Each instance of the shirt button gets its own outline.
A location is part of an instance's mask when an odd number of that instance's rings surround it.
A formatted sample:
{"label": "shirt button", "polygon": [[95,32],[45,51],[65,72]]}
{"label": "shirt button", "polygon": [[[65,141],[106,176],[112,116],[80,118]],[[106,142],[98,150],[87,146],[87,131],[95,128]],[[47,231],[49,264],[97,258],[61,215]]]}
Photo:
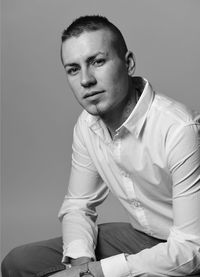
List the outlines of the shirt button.
{"label": "shirt button", "polygon": [[132,200],[134,201],[132,202],[134,207],[138,208],[139,207],[141,206],[140,202],[136,200]]}
{"label": "shirt button", "polygon": [[122,176],[126,177],[127,178],[131,177],[130,176],[127,172],[123,171],[121,171]]}

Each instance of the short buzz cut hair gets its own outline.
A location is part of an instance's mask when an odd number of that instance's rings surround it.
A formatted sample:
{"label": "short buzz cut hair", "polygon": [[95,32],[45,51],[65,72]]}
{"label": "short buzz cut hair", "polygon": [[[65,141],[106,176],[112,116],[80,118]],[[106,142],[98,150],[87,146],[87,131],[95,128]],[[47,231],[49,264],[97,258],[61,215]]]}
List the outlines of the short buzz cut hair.
{"label": "short buzz cut hair", "polygon": [[95,31],[103,29],[107,29],[111,31],[113,34],[113,42],[114,46],[120,57],[124,57],[127,51],[127,48],[126,43],[122,34],[120,30],[112,23],[105,17],[100,15],[85,15],[87,16],[82,16],[76,19],[63,31],[61,39],[62,43],[63,43],[68,39],[72,37],[76,37],[80,36],[83,32],[88,32]]}

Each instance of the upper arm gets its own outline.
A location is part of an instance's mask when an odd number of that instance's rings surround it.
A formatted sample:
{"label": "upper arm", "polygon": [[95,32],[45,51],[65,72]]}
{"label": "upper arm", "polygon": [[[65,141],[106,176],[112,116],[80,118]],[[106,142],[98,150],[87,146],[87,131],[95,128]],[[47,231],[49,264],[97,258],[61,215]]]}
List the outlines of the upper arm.
{"label": "upper arm", "polygon": [[171,142],[171,146],[169,152],[168,158],[170,170],[172,175],[173,189],[173,203],[174,225],[180,228],[183,232],[187,233],[200,234],[200,166],[200,128],[199,124],[191,124],[186,126],[181,127],[174,136]]}
{"label": "upper arm", "polygon": [[67,192],[62,206],[60,211],[59,216],[60,217],[72,210],[81,210],[88,214],[95,213],[95,207],[102,203],[109,193],[109,189],[103,181],[96,168],[91,158],[87,148],[84,141],[83,131],[81,129],[81,123],[78,121],[74,129],[73,141],[72,148],[72,161],[71,170]]}

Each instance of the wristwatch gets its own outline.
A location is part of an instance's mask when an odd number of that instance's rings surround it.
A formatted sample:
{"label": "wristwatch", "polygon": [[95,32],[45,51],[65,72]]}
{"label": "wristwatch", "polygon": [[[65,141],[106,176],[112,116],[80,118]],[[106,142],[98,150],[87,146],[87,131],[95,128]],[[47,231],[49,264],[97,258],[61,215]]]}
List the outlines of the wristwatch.
{"label": "wristwatch", "polygon": [[95,277],[92,273],[89,268],[89,264],[88,266],[89,263],[84,264],[86,265],[86,266],[85,270],[81,271],[79,274],[80,277],[86,276],[90,276]]}

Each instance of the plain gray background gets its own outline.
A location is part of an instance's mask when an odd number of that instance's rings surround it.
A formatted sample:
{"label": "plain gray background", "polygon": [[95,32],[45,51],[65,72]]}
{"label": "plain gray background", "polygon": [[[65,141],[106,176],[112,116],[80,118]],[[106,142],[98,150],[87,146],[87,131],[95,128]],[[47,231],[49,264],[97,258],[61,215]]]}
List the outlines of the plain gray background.
{"label": "plain gray background", "polygon": [[[136,75],[141,75],[150,80],[156,90],[180,101],[195,109],[200,109],[199,81],[200,77],[200,0],[103,0],[99,1],[88,0],[2,0],[2,7],[2,100],[2,124],[1,128],[2,138],[1,142],[2,148],[1,164],[2,168],[2,240],[1,257],[3,258],[10,249],[24,243],[50,238],[61,234],[61,225],[56,217],[66,191],[70,167],[72,134],[73,126],[81,109],[76,102],[67,85],[65,74],[59,58],[61,32],[76,17],[87,14],[101,14],[106,16],[120,28],[125,37],[129,48],[135,53],[137,62]],[[126,215],[115,199],[110,197],[100,209],[99,222],[112,221],[126,221]]]}

